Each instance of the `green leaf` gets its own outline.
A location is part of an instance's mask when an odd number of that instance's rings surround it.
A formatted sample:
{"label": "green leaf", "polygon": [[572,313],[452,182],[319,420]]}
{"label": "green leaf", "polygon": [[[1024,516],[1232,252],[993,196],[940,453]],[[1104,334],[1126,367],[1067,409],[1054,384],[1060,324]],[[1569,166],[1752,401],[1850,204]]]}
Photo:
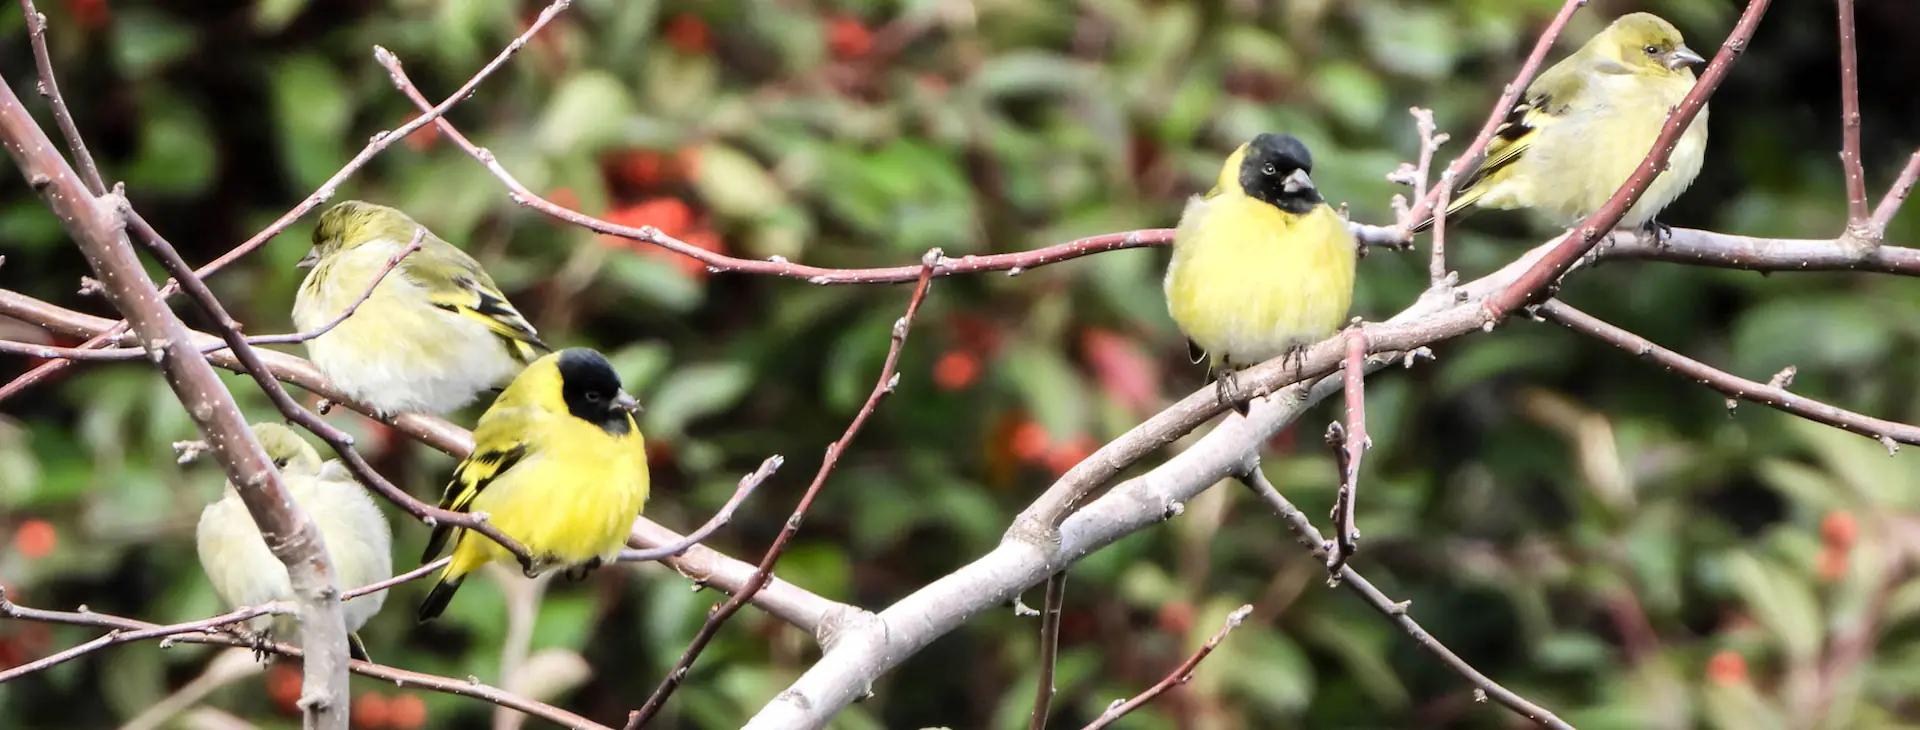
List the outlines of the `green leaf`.
{"label": "green leaf", "polygon": [[1774,565],[1748,552],[1734,552],[1723,558],[1729,577],[1752,613],[1791,659],[1798,661],[1812,659],[1818,652],[1822,641],[1823,627],[1818,604],[1810,587],[1790,570]]}
{"label": "green leaf", "polygon": [[715,414],[734,406],[752,385],[752,373],[746,365],[736,362],[697,363],[681,367],[668,376],[652,395],[644,415],[648,433],[670,436],[682,434],[689,423],[704,416]]}
{"label": "green leaf", "polygon": [[299,54],[279,63],[272,69],[270,81],[275,119],[279,132],[279,145],[298,187],[306,189],[316,188],[335,172],[344,160],[342,145],[351,119],[352,107],[342,81],[329,63],[315,54]]}
{"label": "green leaf", "polygon": [[567,78],[560,83],[536,127],[534,136],[538,146],[549,154],[566,155],[594,154],[620,141],[623,122],[632,112],[631,96],[625,87],[612,75],[601,71],[583,71]]}
{"label": "green leaf", "polygon": [[734,148],[721,143],[710,143],[697,150],[698,166],[694,179],[696,189],[709,206],[723,215],[752,220],[765,217],[787,204],[787,198],[779,182],[752,157]]}

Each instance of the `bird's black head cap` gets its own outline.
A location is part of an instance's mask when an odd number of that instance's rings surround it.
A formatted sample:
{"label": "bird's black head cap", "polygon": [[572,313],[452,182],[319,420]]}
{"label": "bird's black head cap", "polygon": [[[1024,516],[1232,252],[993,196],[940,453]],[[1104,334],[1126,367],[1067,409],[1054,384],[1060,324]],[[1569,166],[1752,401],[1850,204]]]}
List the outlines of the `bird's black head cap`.
{"label": "bird's black head cap", "polygon": [[612,434],[625,434],[632,428],[631,411],[631,400],[623,391],[619,377],[610,364],[599,352],[584,348],[572,348],[563,351],[558,355],[557,366],[561,379],[563,398],[571,415],[593,423]]}
{"label": "bird's black head cap", "polygon": [[1324,201],[1308,176],[1312,168],[1311,154],[1305,145],[1292,135],[1264,133],[1254,138],[1248,145],[1239,170],[1239,183],[1247,195],[1274,205],[1290,213],[1305,214]]}

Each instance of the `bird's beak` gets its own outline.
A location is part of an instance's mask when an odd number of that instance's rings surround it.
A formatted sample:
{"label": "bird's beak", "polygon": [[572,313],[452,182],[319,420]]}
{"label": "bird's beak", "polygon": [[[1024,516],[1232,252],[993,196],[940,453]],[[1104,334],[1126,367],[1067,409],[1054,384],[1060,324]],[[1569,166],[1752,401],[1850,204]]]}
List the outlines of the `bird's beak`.
{"label": "bird's beak", "polygon": [[1664,65],[1671,70],[1674,70],[1706,62],[1704,58],[1682,43],[1667,54]]}
{"label": "bird's beak", "polygon": [[612,407],[616,409],[630,414],[634,414],[642,412],[644,408],[632,397],[623,390],[619,391],[612,402]]}
{"label": "bird's beak", "polygon": [[316,250],[311,249],[296,263],[296,267],[300,269],[309,269],[315,266],[319,260],[319,256]]}
{"label": "bird's beak", "polygon": [[1314,189],[1314,184],[1305,170],[1296,169],[1284,179],[1282,186],[1283,192],[1291,194]]}

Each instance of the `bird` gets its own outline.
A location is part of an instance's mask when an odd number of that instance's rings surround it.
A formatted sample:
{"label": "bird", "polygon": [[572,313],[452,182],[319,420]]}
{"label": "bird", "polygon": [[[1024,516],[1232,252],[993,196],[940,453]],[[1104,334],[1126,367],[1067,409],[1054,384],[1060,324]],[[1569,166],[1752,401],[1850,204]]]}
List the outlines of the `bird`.
{"label": "bird", "polygon": [[1356,242],[1344,219],[1327,204],[1310,177],[1313,163],[1308,147],[1289,134],[1262,133],[1227,156],[1214,189],[1189,200],[1179,221],[1163,286],[1170,314],[1193,348],[1206,356],[1222,402],[1245,414],[1247,407],[1234,376],[1238,369],[1303,348],[1335,332],[1345,320],[1352,299],[1357,255]]}
{"label": "bird", "polygon": [[[561,565],[575,578],[616,557],[648,497],[650,482],[643,437],[633,415],[639,408],[605,357],[591,349],[571,348],[543,356],[524,369],[482,415],[474,431],[474,450],[455,470],[439,504],[442,509],[466,513],[486,513],[488,522],[526,548],[531,558],[519,562],[529,577]],[[423,623],[441,614],[467,574],[490,562],[511,562],[518,558],[488,537],[442,523],[433,530],[422,559],[424,565],[452,544],[452,558],[419,608],[417,618]]]}
{"label": "bird", "polygon": [[359,201],[345,201],[331,207],[318,218],[311,249],[298,265],[310,270],[298,290],[293,309],[293,322],[302,333],[319,330],[354,305],[393,258],[404,251],[418,232],[422,248],[406,256],[343,322],[305,343],[312,362],[348,397],[387,417],[407,412],[444,414],[466,406],[482,391],[496,387],[550,349],[474,259],[395,208]]}
{"label": "bird", "polygon": [[[1571,225],[1594,213],[1622,186],[1650,151],[1672,108],[1677,107],[1697,81],[1691,67],[1705,60],[1686,45],[1680,32],[1668,21],[1647,12],[1621,16],[1575,52],[1539,74],[1489,142],[1484,160],[1460,184],[1447,211],[1450,216],[1474,206],[1497,209],[1531,209],[1560,225]],[[1703,166],[1708,130],[1708,110],[1704,105],[1675,145],[1666,170],[1657,176],[1617,224],[1624,228],[1642,227],[1664,234],[1655,217],[1689,187]],[[1416,232],[1432,225],[1430,217],[1414,227]]]}
{"label": "bird", "polygon": [[[334,571],[335,587],[343,591],[392,577],[391,534],[385,515],[337,459],[323,463],[315,449],[286,425],[264,421],[250,427],[278,471],[290,496],[319,530]],[[204,508],[196,528],[196,546],[200,563],[218,596],[232,608],[255,606],[274,601],[291,601],[295,598],[285,566],[273,555],[232,482],[227,483],[222,497]],[[348,600],[343,607],[347,631],[356,633],[383,606],[386,592],[377,591]],[[253,618],[248,627],[263,638],[276,627],[294,627],[296,622],[270,615]],[[356,656],[365,658],[365,649],[355,635],[351,645]]]}

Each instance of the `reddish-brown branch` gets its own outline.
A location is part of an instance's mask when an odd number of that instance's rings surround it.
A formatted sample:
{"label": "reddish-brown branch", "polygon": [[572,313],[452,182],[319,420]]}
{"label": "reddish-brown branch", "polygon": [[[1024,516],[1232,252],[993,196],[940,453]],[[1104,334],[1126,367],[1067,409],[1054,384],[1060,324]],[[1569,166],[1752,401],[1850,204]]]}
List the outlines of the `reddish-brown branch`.
{"label": "reddish-brown branch", "polygon": [[311,658],[305,664],[301,704],[309,727],[345,729],[347,722],[347,638],[333,570],[319,531],[293,501],[234,400],[203,355],[193,349],[190,332],[167,306],[135,255],[124,228],[134,216],[119,192],[94,196],[26,110],[4,79],[0,79],[0,139],[30,185],[41,195],[85,255],[105,295],[127,320],[189,415],[237,491],[273,555],[285,565],[296,600],[303,639]]}
{"label": "reddish-brown branch", "polygon": [[[567,728],[590,730],[612,730],[575,714],[477,681],[471,677],[459,679],[411,671],[354,659],[346,665],[351,672],[393,684],[397,687],[417,687],[443,693],[469,697],[517,710]],[[16,619],[101,628],[116,632],[141,632],[171,628],[140,620],[88,611],[72,612],[37,609],[10,603],[0,593],[0,616]],[[179,642],[254,649],[298,659],[304,655],[299,648],[279,642],[262,642],[226,633],[206,631],[188,631],[164,635],[162,643]]]}
{"label": "reddish-brown branch", "polygon": [[[1340,582],[1377,612],[1394,623],[1423,649],[1474,686],[1477,697],[1491,699],[1516,713],[1552,730],[1574,730],[1572,726],[1549,711],[1499,684],[1479,671],[1435,638],[1409,614],[1410,602],[1395,602],[1349,565],[1340,569]],[[1297,540],[1317,558],[1326,558],[1327,543],[1308,518],[1273,486],[1256,463],[1238,478],[1275,511],[1295,534]]]}
{"label": "reddish-brown branch", "polygon": [[1549,300],[1535,310],[1542,318],[1617,347],[1732,397],[1766,405],[1820,423],[1878,440],[1891,450],[1897,443],[1920,444],[1920,427],[1859,414],[1790,392],[1783,387],[1741,378],[1662,347],[1638,335],[1603,321],[1557,300]]}
{"label": "reddish-brown branch", "polygon": [[1847,194],[1849,231],[1859,231],[1867,222],[1869,215],[1866,187],[1861,156],[1861,118],[1857,73],[1858,63],[1856,41],[1855,0],[1837,0],[1843,138],[1840,156],[1842,162]]}
{"label": "reddish-brown branch", "polygon": [[[633,227],[613,223],[557,204],[533,192],[500,164],[490,150],[477,146],[445,118],[434,120],[443,134],[480,163],[506,186],[511,201],[561,221],[599,233],[658,246],[699,261],[713,271],[763,275],[804,280],[818,285],[847,284],[902,283],[916,281],[926,267],[921,265],[863,268],[829,268],[789,262],[781,258],[755,260],[732,257],[689,244],[650,226]],[[1147,229],[1087,237],[1034,250],[953,258],[942,257],[933,264],[933,276],[1000,271],[1016,274],[1039,267],[1102,252],[1171,243],[1174,229]],[[411,81],[397,58],[383,49],[375,55],[387,69],[395,86],[419,107],[427,102],[425,97]]]}
{"label": "reddish-brown branch", "polygon": [[[1463,180],[1472,165],[1477,163],[1495,133],[1540,70],[1554,43],[1563,31],[1571,18],[1588,0],[1566,0],[1556,15],[1536,41],[1528,57],[1512,81],[1506,85],[1472,143],[1447,167],[1444,180]],[[1400,235],[1411,238],[1408,228],[1413,222],[1420,221],[1435,210],[1443,182],[1418,199],[1404,222],[1398,226]]]}
{"label": "reddish-brown branch", "polygon": [[728,523],[738,507],[784,463],[784,458],[778,454],[765,459],[756,470],[743,477],[738,483],[735,491],[721,508],[705,523],[680,540],[658,547],[643,549],[630,549],[622,551],[618,559],[623,562],[640,562],[660,560],[678,556],[702,542],[721,527]]}
{"label": "reddish-brown branch", "polygon": [[1045,585],[1042,608],[1040,612],[1041,628],[1039,635],[1039,674],[1034,705],[1030,715],[1029,730],[1044,730],[1050,711],[1051,702],[1056,692],[1055,681],[1060,623],[1064,599],[1064,585],[1068,571],[1062,570],[1050,576]]}
{"label": "reddish-brown branch", "polygon": [[1666,122],[1650,150],[1636,170],[1602,207],[1562,238],[1557,246],[1505,290],[1487,300],[1485,307],[1489,320],[1498,321],[1517,308],[1548,294],[1550,288],[1609,232],[1642,195],[1655,177],[1664,171],[1677,142],[1726,76],[1735,60],[1744,53],[1771,0],[1750,0],[1743,15],[1694,86],[1677,107],[1670,111]]}
{"label": "reddish-brown branch", "polygon": [[1243,623],[1254,607],[1250,605],[1243,605],[1230,613],[1222,627],[1191,655],[1160,681],[1131,699],[1116,702],[1082,730],[1098,730],[1106,727],[1176,686],[1185,684],[1191,680],[1199,663],[1212,653],[1231,631]]}
{"label": "reddish-brown branch", "polygon": [[1330,423],[1326,440],[1334,447],[1339,472],[1337,493],[1331,516],[1334,526],[1334,544],[1327,554],[1327,567],[1331,579],[1337,579],[1342,569],[1357,549],[1359,534],[1355,518],[1359,470],[1363,456],[1372,444],[1366,429],[1364,384],[1368,343],[1364,328],[1357,325],[1346,330],[1342,380],[1345,404],[1344,426],[1339,422]]}
{"label": "reddish-brown branch", "polygon": [[626,725],[627,730],[643,726],[656,715],[684,679],[690,667],[725,622],[750,600],[771,578],[775,567],[797,533],[806,515],[842,456],[885,397],[894,391],[899,382],[898,363],[913,322],[927,294],[939,262],[946,259],[937,248],[923,255],[919,276],[904,313],[892,326],[889,349],[879,375],[865,402],[838,439],[827,446],[823,460],[812,481],[745,586],[711,612],[686,650],[642,707],[631,714]]}
{"label": "reddish-brown branch", "polygon": [[1915,150],[1898,176],[1876,208],[1869,222],[1869,231],[1875,241],[1883,239],[1890,223],[1906,199],[1920,180],[1920,149]]}

